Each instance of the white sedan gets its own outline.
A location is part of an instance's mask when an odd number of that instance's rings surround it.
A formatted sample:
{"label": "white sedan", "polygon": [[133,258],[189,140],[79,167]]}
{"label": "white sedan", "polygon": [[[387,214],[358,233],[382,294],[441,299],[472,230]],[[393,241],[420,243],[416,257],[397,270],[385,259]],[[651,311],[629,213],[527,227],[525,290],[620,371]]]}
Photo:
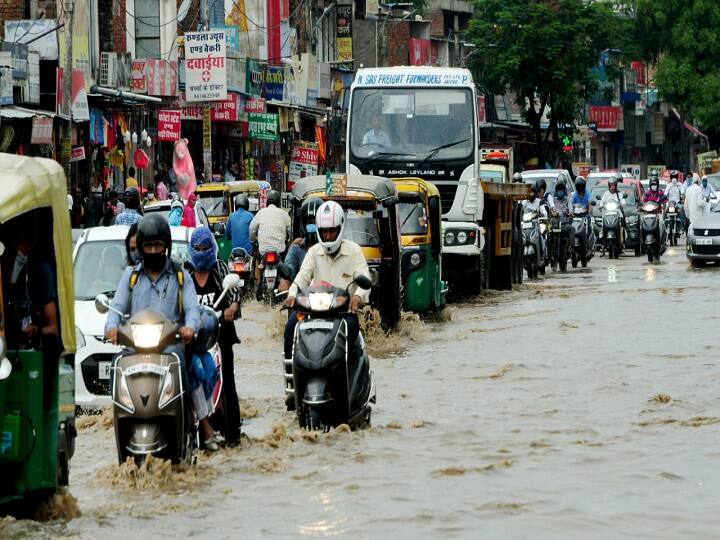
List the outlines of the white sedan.
{"label": "white sedan", "polygon": [[[75,356],[75,386],[76,406],[87,409],[96,409],[111,405],[110,394],[110,364],[120,348],[103,341],[106,316],[97,313],[94,303],[96,295],[103,293],[110,297],[115,293],[120,279],[127,266],[125,242],[129,227],[121,225],[107,227],[96,227],[85,230],[77,242],[73,253],[75,298],[75,315],[77,350]],[[190,237],[193,229],[182,227],[172,227],[172,257],[182,261],[187,260]]]}

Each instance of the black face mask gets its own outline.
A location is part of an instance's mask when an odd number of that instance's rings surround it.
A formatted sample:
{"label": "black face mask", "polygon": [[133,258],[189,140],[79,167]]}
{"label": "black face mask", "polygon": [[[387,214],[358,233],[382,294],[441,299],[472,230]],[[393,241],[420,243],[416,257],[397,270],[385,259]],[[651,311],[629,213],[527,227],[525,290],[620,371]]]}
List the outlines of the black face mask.
{"label": "black face mask", "polygon": [[142,260],[143,258],[143,264],[145,268],[152,272],[160,272],[165,266],[167,258],[166,254],[163,252],[155,254],[143,253]]}

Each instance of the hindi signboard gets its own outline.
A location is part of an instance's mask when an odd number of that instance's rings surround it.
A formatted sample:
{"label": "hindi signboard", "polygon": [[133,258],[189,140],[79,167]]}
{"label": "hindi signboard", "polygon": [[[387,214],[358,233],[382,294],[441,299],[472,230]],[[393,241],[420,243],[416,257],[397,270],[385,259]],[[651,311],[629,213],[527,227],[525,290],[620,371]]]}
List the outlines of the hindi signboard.
{"label": "hindi signboard", "polygon": [[181,130],[181,114],[180,110],[158,110],[157,141],[161,141],[174,142],[180,138]]}
{"label": "hindi signboard", "polygon": [[256,140],[276,141],[278,138],[278,114],[260,113],[248,113],[248,138]]}
{"label": "hindi signboard", "polygon": [[292,144],[288,176],[288,190],[292,190],[296,182],[307,176],[312,176],[317,174],[319,155],[319,151],[318,144],[313,142],[297,141]]}
{"label": "hindi signboard", "polygon": [[221,101],[227,98],[226,36],[223,30],[207,32],[185,32],[186,101],[191,102]]}

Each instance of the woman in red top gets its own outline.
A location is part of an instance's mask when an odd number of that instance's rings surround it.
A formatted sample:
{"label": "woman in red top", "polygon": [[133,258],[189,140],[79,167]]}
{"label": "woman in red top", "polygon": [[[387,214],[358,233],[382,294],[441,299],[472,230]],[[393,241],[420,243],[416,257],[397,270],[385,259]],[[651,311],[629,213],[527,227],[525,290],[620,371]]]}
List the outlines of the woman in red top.
{"label": "woman in red top", "polygon": [[182,226],[194,228],[196,227],[196,221],[194,209],[197,200],[197,196],[193,191],[188,197],[187,203],[184,209],[183,213],[183,217],[181,223]]}

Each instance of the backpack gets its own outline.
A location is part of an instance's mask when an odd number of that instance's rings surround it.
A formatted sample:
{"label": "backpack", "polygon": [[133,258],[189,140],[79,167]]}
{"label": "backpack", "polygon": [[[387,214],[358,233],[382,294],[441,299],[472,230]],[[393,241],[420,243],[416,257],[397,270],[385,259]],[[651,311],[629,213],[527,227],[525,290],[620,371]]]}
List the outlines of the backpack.
{"label": "backpack", "polygon": [[[181,318],[184,314],[183,303],[183,298],[184,276],[183,270],[181,265],[172,259],[171,264],[174,272],[175,272],[178,283],[177,304],[177,310]],[[129,296],[128,305],[132,306],[132,293],[138,279],[140,273],[139,266],[136,266],[131,273],[129,281]]]}

